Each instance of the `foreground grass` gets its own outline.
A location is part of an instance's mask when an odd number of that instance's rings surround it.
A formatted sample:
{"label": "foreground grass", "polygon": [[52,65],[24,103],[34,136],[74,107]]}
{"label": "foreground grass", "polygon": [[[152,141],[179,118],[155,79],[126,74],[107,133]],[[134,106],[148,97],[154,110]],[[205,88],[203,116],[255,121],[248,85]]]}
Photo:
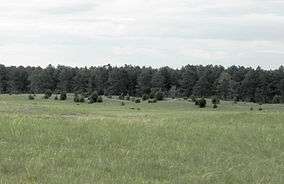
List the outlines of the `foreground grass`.
{"label": "foreground grass", "polygon": [[195,183],[208,183],[228,184],[232,183],[249,184],[267,183],[280,184],[284,182],[284,107],[280,105],[263,105],[264,111],[248,111],[252,105],[257,110],[257,104],[241,104],[223,103],[216,111],[211,108],[199,109],[192,104],[184,101],[170,101],[153,104],[144,103],[140,104],[127,103],[126,106],[120,106],[120,102],[115,100],[109,100],[101,104],[83,104],[77,105],[70,100],[65,102],[38,99],[34,101],[28,101],[26,96],[0,96],[0,183],[176,183],[180,184]]}

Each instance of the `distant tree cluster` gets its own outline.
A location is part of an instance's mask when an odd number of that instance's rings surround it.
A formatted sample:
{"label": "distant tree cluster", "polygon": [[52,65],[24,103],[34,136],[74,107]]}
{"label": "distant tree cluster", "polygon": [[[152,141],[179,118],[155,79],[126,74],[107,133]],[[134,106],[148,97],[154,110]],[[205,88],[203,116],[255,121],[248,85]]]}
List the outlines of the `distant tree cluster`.
{"label": "distant tree cluster", "polygon": [[[108,65],[98,67],[82,68],[62,66],[55,67],[50,65],[46,68],[36,67],[17,67],[13,66],[9,67],[0,64],[0,93],[28,93],[32,94],[41,93],[45,94],[45,98],[49,98],[51,94],[57,91],[64,92],[60,95],[60,99],[65,99],[65,93],[75,93],[85,95],[93,95],[91,101],[100,101],[100,95],[108,96],[115,95],[125,98],[130,98],[130,96],[139,97],[143,100],[154,99],[161,100],[165,97],[173,98],[180,97],[189,98],[216,97],[223,100],[245,101],[261,103],[284,103],[284,67],[282,66],[275,70],[264,70],[259,67],[255,69],[238,66],[232,66],[228,68],[210,65],[204,66],[198,66],[188,65],[178,69],[173,69],[169,67],[164,67],[157,69],[149,67],[142,67],[127,65],[120,67],[115,67]],[[97,94],[92,94],[95,90]],[[79,96],[76,100],[80,101]]]}

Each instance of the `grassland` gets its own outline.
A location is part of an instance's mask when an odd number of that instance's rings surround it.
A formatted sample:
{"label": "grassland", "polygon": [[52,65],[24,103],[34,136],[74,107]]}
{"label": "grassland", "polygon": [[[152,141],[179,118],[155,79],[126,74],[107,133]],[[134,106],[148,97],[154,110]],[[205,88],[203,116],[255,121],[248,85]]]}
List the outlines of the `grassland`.
{"label": "grassland", "polygon": [[[258,111],[258,105],[241,103],[222,102],[217,109],[213,109],[210,103],[208,108],[201,109],[188,102],[181,100],[172,100],[160,102],[156,104],[126,102],[126,106],[120,106],[120,101],[107,99],[101,104],[75,104],[71,98],[66,101],[43,100],[38,95],[35,101],[28,100],[27,95],[0,95],[0,183],[97,183],[101,184],[115,183],[132,184],[136,183],[201,184],[284,184],[284,105],[263,105],[263,111]],[[249,111],[250,107],[254,107],[254,111]]]}

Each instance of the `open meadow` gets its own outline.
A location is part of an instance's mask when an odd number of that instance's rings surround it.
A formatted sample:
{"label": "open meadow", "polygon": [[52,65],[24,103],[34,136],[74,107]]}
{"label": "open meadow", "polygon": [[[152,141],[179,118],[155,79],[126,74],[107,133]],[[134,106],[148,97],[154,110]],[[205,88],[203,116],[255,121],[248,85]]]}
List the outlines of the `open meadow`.
{"label": "open meadow", "polygon": [[209,99],[207,108],[201,109],[190,102],[183,100],[168,100],[152,104],[144,102],[138,104],[125,100],[125,106],[121,106],[121,100],[103,98],[105,102],[92,104],[84,103],[76,104],[71,96],[65,101],[45,100],[38,94],[35,100],[28,100],[28,95],[0,95],[0,183],[92,183],[107,184],[111,183],[132,184],[136,183],[181,184],[284,184],[284,105],[262,105],[263,110],[259,112],[259,105],[248,103],[221,102],[217,109],[213,109]]}

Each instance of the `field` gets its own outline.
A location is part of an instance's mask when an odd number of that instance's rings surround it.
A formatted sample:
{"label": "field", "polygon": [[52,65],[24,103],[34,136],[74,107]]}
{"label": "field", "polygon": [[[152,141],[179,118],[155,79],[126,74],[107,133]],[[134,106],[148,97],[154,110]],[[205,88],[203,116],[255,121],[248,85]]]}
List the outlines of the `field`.
{"label": "field", "polygon": [[[105,99],[103,104],[77,104],[73,102],[71,97],[66,101],[44,100],[38,95],[35,100],[28,100],[27,95],[0,95],[0,183],[92,183],[107,184],[111,183],[132,184],[136,183],[181,184],[278,184],[284,183],[284,105],[262,105],[263,111],[258,111],[258,104],[223,102],[214,110],[209,102],[207,109],[201,109],[189,102],[182,100],[169,100],[152,104],[144,102],[137,104],[125,101],[126,105],[122,107],[120,101],[113,99]],[[250,111],[251,106],[254,110]]]}

